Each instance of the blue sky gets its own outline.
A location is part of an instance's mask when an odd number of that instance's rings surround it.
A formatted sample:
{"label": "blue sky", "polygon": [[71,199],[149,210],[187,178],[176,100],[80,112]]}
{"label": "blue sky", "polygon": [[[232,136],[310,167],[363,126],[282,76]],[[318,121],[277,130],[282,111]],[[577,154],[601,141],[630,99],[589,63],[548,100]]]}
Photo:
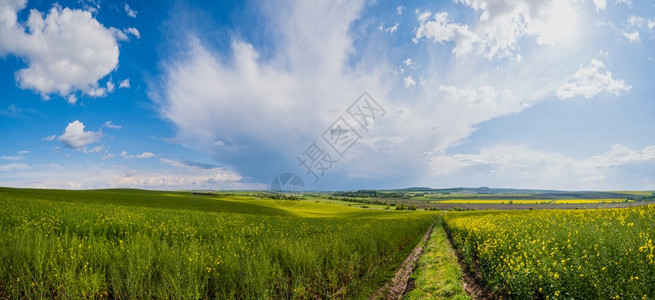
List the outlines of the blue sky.
{"label": "blue sky", "polygon": [[207,3],[203,1],[163,1],[156,6],[139,1],[71,1],[1,0],[0,9],[0,186],[86,189],[121,187],[156,189],[267,189],[278,174],[290,171],[300,176],[308,189],[321,190],[374,188],[479,186],[584,190],[655,189],[655,84],[655,7],[650,1],[610,0],[577,1],[477,0],[431,1],[250,1]]}

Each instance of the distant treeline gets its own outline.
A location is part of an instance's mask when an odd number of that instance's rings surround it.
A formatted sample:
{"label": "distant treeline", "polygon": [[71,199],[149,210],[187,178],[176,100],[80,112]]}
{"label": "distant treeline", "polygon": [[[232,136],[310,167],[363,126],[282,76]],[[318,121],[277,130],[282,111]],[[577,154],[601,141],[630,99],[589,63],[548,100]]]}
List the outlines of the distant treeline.
{"label": "distant treeline", "polygon": [[386,201],[374,199],[367,199],[361,198],[345,197],[327,196],[323,196],[321,197],[326,199],[333,200],[338,200],[342,201],[359,203],[368,204],[374,204],[383,205],[394,206],[397,204],[395,203],[390,201]]}
{"label": "distant treeline", "polygon": [[261,198],[275,199],[278,200],[306,200],[306,199],[302,194],[292,193],[276,193],[273,192],[269,193],[262,193]]}
{"label": "distant treeline", "polygon": [[222,197],[241,196],[261,198],[267,199],[284,200],[306,200],[303,194],[297,193],[268,192],[263,191],[251,192],[224,192],[202,191],[193,191],[193,195],[213,196]]}
{"label": "distant treeline", "polygon": [[629,197],[626,199],[638,202],[645,201],[655,201],[655,194],[654,192],[651,196],[647,196],[633,197]]}
{"label": "distant treeline", "polygon": [[414,197],[423,197],[426,193],[413,193],[391,192],[382,192],[374,190],[360,190],[356,191],[350,191],[332,192],[331,194],[336,197],[362,198],[375,198],[398,199],[408,199]]}

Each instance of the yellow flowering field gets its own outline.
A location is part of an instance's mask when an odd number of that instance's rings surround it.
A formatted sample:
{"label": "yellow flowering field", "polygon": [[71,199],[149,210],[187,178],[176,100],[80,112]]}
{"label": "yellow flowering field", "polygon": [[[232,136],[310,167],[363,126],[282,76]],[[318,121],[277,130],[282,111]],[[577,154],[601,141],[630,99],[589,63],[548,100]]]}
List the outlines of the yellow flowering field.
{"label": "yellow flowering field", "polygon": [[553,200],[549,199],[453,199],[434,201],[430,203],[455,204],[590,204],[607,203],[628,202],[632,202],[634,201],[618,198],[610,198],[606,199],[557,199]]}
{"label": "yellow flowering field", "polygon": [[58,191],[0,189],[0,298],[88,298],[145,299],[158,298],[195,299],[212,298],[267,299],[348,298],[365,296],[388,278],[438,215],[430,212],[405,212],[357,209],[344,206],[306,202],[293,206],[277,206],[273,200],[251,198],[195,196],[190,193],[168,193],[141,191]]}
{"label": "yellow flowering field", "polygon": [[478,272],[491,291],[499,296],[520,299],[532,298],[559,299],[651,299],[655,297],[655,205],[615,209],[491,212],[448,212],[444,219],[445,228],[449,233],[456,248],[468,267]]}

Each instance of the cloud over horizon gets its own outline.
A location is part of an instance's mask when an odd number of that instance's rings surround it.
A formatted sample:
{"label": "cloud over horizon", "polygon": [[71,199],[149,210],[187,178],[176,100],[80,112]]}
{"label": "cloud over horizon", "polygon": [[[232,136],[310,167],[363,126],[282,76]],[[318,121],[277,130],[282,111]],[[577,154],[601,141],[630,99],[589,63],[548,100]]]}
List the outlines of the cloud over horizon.
{"label": "cloud over horizon", "polygon": [[[485,1],[465,1],[460,4],[470,7],[479,17],[471,24],[456,23],[447,11],[416,10],[417,24],[409,41],[416,47],[443,47],[452,49],[452,69],[442,69],[436,74],[428,69],[409,69],[413,74],[402,73],[415,64],[411,58],[404,58],[402,72],[397,75],[386,72],[395,63],[384,56],[372,61],[367,59],[376,51],[366,45],[383,43],[379,38],[360,35],[351,29],[364,22],[360,13],[367,6],[358,2],[336,5],[319,4],[310,6],[300,1],[289,1],[290,10],[280,11],[269,7],[262,9],[280,39],[271,43],[264,58],[257,44],[233,35],[230,51],[214,50],[190,31],[191,38],[181,41],[179,47],[187,50],[172,57],[164,66],[166,70],[160,84],[164,89],[156,94],[162,115],[176,126],[179,139],[213,156],[218,162],[235,167],[246,175],[261,180],[287,169],[303,172],[294,160],[361,92],[366,91],[378,98],[391,114],[376,124],[375,129],[335,165],[335,172],[353,179],[373,182],[400,172],[416,174],[401,184],[410,184],[420,178],[423,182],[436,181],[446,174],[447,164],[440,170],[433,168],[445,151],[463,142],[485,121],[517,113],[555,96],[564,99],[582,96],[591,98],[604,93],[619,96],[632,87],[613,75],[600,60],[592,59],[590,67],[583,65],[571,76],[570,64],[581,59],[564,51],[567,44],[558,42],[571,36],[569,25],[574,27],[577,14],[568,0],[534,4],[516,0],[492,7]],[[410,101],[389,87],[395,79],[401,88],[412,89]],[[554,63],[542,64],[541,56],[552,51]],[[477,59],[490,61],[473,70],[469,63]],[[517,46],[527,42],[533,45],[526,50]],[[427,60],[423,65],[434,66],[438,62]],[[434,46],[428,39],[442,44]],[[261,162],[253,165],[245,161]]]}

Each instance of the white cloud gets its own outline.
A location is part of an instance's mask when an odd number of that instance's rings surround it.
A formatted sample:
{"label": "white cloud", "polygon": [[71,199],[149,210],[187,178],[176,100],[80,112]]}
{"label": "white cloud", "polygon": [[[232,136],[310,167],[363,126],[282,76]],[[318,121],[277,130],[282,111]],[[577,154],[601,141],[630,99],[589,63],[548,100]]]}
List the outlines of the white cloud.
{"label": "white cloud", "polygon": [[[477,35],[470,31],[468,25],[452,23],[448,12],[441,12],[434,15],[434,21],[421,21],[420,27],[415,30],[415,35],[413,39],[413,43],[418,43],[419,40],[423,38],[428,38],[441,43],[448,41],[456,41],[456,47],[454,47],[453,52],[458,56],[470,52],[478,39]],[[427,19],[424,13],[419,16],[419,21],[422,19]]]}
{"label": "white cloud", "polygon": [[76,104],[77,100],[78,100],[76,95],[74,94],[72,94],[68,96],[67,101],[68,103],[72,105]]}
{"label": "white cloud", "polygon": [[134,157],[138,159],[149,158],[155,156],[155,154],[151,152],[144,152],[135,156]]}
{"label": "white cloud", "polygon": [[23,155],[26,154],[30,153],[30,151],[24,150],[16,152],[19,155],[6,155],[0,156],[0,160],[3,160],[16,161],[24,159]]}
{"label": "white cloud", "polygon": [[4,156],[0,156],[0,160],[6,160],[17,161],[23,159],[23,157],[21,156],[6,156],[2,155]]}
{"label": "white cloud", "polygon": [[[91,97],[103,97],[107,95],[107,90],[104,88],[100,87],[98,88],[93,88],[86,91],[85,90],[86,95],[90,96]],[[74,104],[70,102],[70,101],[68,102],[72,104]]]}
{"label": "white cloud", "polygon": [[534,96],[526,93],[519,97],[514,94],[508,89],[500,89],[490,86],[483,86],[476,88],[459,87],[452,85],[440,84],[435,91],[430,90],[425,92],[434,94],[435,99],[442,99],[430,109],[421,107],[416,110],[425,110],[421,117],[428,121],[431,115],[434,119],[429,123],[424,121],[422,131],[425,131],[426,123],[434,126],[429,133],[433,137],[439,137],[432,149],[425,152],[429,156],[440,153],[470,135],[475,129],[475,125],[488,120],[501,116],[519,112],[528,107],[535,101]]}
{"label": "white cloud", "polygon": [[103,97],[107,95],[108,94],[113,92],[115,88],[115,86],[111,80],[111,79],[106,82],[106,86],[104,87],[97,87],[91,88],[85,91],[85,94],[91,97]]}
{"label": "white cloud", "polygon": [[641,29],[643,28],[647,28],[652,32],[655,28],[655,20],[638,16],[633,15],[629,17],[628,22],[628,27]]}
{"label": "white cloud", "polygon": [[593,0],[594,6],[595,4],[596,11],[598,11],[605,10],[607,5],[607,0]]}
{"label": "white cloud", "polygon": [[405,10],[405,7],[401,5],[396,7],[396,11],[398,15],[402,15],[404,10]]}
{"label": "white cloud", "polygon": [[122,30],[113,27],[109,28],[109,29],[112,34],[116,40],[122,41],[126,41],[129,40],[129,36],[127,35],[131,35],[139,39],[141,38],[140,32],[135,28],[133,27],[129,27]]}
{"label": "white cloud", "polygon": [[616,3],[619,4],[624,4],[630,6],[632,4],[632,0],[616,0]]}
{"label": "white cloud", "polygon": [[[349,54],[353,51],[352,39],[349,35],[350,23],[357,18],[362,7],[363,2],[351,1],[337,3],[296,1],[284,9],[273,6],[267,7],[279,33],[279,43],[271,60],[262,60],[253,45],[235,37],[232,42],[230,55],[224,56],[209,49],[196,38],[186,40],[184,55],[166,64],[161,89],[150,89],[151,96],[159,102],[162,116],[173,122],[179,129],[177,138],[199,145],[211,152],[218,161],[234,161],[239,156],[255,152],[241,152],[251,147],[273,154],[280,154],[285,148],[302,150],[307,139],[315,137],[336,118],[336,111],[342,111],[366,89],[370,94],[380,94],[377,78],[383,66],[359,69],[348,67]],[[287,138],[287,132],[294,132],[294,138],[283,145],[279,141]],[[223,145],[214,144],[222,139]],[[259,160],[267,154],[260,154]]]}
{"label": "white cloud", "polygon": [[0,4],[0,37],[0,55],[13,54],[22,58],[28,66],[15,72],[16,80],[20,88],[34,90],[40,93],[45,100],[52,94],[57,94],[64,97],[77,90],[86,91],[96,87],[98,81],[116,68],[118,63],[119,51],[117,43],[110,30],[101,24],[87,11],[65,8],[55,5],[50,10],[45,17],[38,10],[31,10],[27,21],[23,24],[18,22],[17,13],[25,8],[26,0],[17,0]]}
{"label": "white cloud", "polygon": [[129,39],[125,30],[121,30],[113,27],[109,28],[109,29],[115,39],[119,41],[125,41]]}
{"label": "white cloud", "polygon": [[403,80],[405,88],[408,88],[416,85],[416,83],[412,77],[410,76],[406,76],[408,77],[403,78]]}
{"label": "white cloud", "polygon": [[413,41],[417,43],[422,39],[430,39],[440,43],[449,42],[454,42],[455,46],[452,51],[455,55],[459,56],[473,52],[478,52],[487,58],[513,56],[517,49],[519,40],[526,37],[535,37],[537,44],[552,44],[568,38],[575,33],[576,14],[568,0],[544,1],[529,2],[518,0],[512,0],[492,3],[485,0],[459,0],[455,2],[469,6],[481,14],[474,26],[454,22],[448,12],[439,12],[430,20],[430,13],[417,11],[419,27],[415,29]]}
{"label": "white cloud", "polygon": [[644,22],[647,20],[642,17],[633,15],[629,17],[628,22],[629,25],[632,26],[640,27],[643,26]]}
{"label": "white cloud", "polygon": [[130,85],[130,80],[128,79],[124,79],[124,80],[120,82],[119,87],[120,88],[128,88],[132,87]]}
{"label": "white cloud", "polygon": [[60,166],[55,164],[30,166],[23,164],[0,165],[0,180],[5,186],[40,188],[89,189],[114,188],[135,188],[165,190],[216,189],[256,189],[263,190],[269,188],[265,185],[242,182],[243,178],[237,173],[229,169],[219,167],[208,169],[189,166],[178,168],[141,171],[118,165],[110,165],[105,162],[101,164],[80,164]]}
{"label": "white cloud", "polygon": [[648,146],[639,151],[617,144],[613,145],[610,150],[604,153],[577,159],[562,153],[539,150],[523,145],[501,144],[481,149],[477,154],[461,154],[447,155],[443,154],[432,157],[430,161],[434,174],[441,176],[449,176],[463,172],[473,167],[486,166],[493,175],[486,175],[490,177],[505,177],[518,185],[539,182],[540,187],[557,186],[579,190],[584,188],[586,181],[591,188],[600,186],[594,183],[602,182],[616,173],[616,167],[638,163],[655,162],[655,146]]}
{"label": "white cloud", "polygon": [[244,184],[238,183],[241,178],[238,174],[227,170],[219,169],[217,170],[192,170],[184,172],[176,172],[164,171],[143,173],[139,172],[125,176],[118,177],[110,181],[114,186],[121,187],[147,188],[176,190],[183,189],[244,189],[257,187],[260,189],[265,188],[260,185]]}
{"label": "white cloud", "polygon": [[79,0],[78,3],[81,3],[84,10],[90,12],[95,15],[96,14],[101,10],[100,1],[101,0]]}
{"label": "white cloud", "polygon": [[98,153],[105,149],[105,146],[103,145],[99,145],[89,149],[88,149],[85,147],[82,148],[83,153],[87,154],[90,153]]}
{"label": "white cloud", "polygon": [[95,143],[100,140],[103,136],[101,131],[93,132],[95,131],[84,131],[85,127],[83,123],[77,120],[75,120],[67,125],[65,129],[63,134],[58,137],[58,140],[62,142],[67,147],[75,149],[79,149],[89,144]]}
{"label": "white cloud", "polygon": [[121,125],[117,125],[115,124],[111,121],[106,121],[103,125],[103,127],[114,129],[121,129],[122,127]]}
{"label": "white cloud", "polygon": [[611,150],[603,154],[590,157],[585,163],[597,167],[601,167],[605,168],[624,165],[632,163],[651,161],[655,161],[655,145],[648,146],[642,149],[641,151],[633,150],[620,144],[613,144]]}
{"label": "white cloud", "polygon": [[400,23],[397,23],[393,26],[385,29],[386,32],[393,33],[397,31],[399,24]]}
{"label": "white cloud", "polygon": [[124,5],[124,9],[127,15],[132,18],[136,18],[138,12],[130,8],[130,7],[127,3]]}
{"label": "white cloud", "polygon": [[4,109],[0,110],[0,116],[5,116],[11,118],[17,118],[21,116],[23,112],[23,109],[18,107],[14,104],[12,103],[7,106],[7,109]]}
{"label": "white cloud", "polygon": [[140,154],[134,155],[127,155],[129,154],[125,151],[122,151],[120,155],[121,155],[121,157],[128,159],[141,159],[150,158],[155,156],[155,154],[151,152],[144,152]]}
{"label": "white cloud", "polygon": [[56,140],[54,139],[58,136],[56,134],[52,134],[54,135],[48,136],[43,138],[42,140],[47,141],[51,141]]}
{"label": "white cloud", "polygon": [[397,22],[394,26],[386,27],[385,29],[384,24],[380,24],[378,27],[378,30],[392,34],[397,31],[399,25]]}
{"label": "white cloud", "polygon": [[640,41],[640,35],[638,31],[635,31],[631,32],[623,32],[623,35],[631,42],[636,42]]}
{"label": "white cloud", "polygon": [[[648,32],[652,33],[655,28],[655,20],[646,18],[639,16],[633,15],[628,18],[627,23],[623,28],[621,32],[630,42],[636,42],[640,41],[641,33],[648,34]],[[646,33],[645,30],[649,30]]]}
{"label": "white cloud", "polygon": [[630,91],[632,87],[622,80],[613,78],[610,71],[603,72],[605,68],[604,64],[600,61],[592,59],[590,66],[586,67],[580,65],[578,71],[575,73],[573,82],[566,83],[560,86],[556,92],[557,96],[561,99],[567,99],[579,96],[583,96],[586,98],[591,98],[601,93],[605,92],[619,96],[624,91]]}
{"label": "white cloud", "polygon": [[125,32],[130,34],[134,36],[138,39],[142,38],[141,37],[140,33],[137,29],[133,27],[130,27],[126,29],[125,28]]}
{"label": "white cloud", "polygon": [[422,12],[418,9],[414,12],[418,15],[417,17],[418,21],[422,23],[426,21],[432,14],[430,11],[426,11]]}
{"label": "white cloud", "polygon": [[471,116],[477,116],[482,121],[492,118],[496,116],[520,111],[528,106],[528,104],[516,97],[508,90],[497,91],[494,87],[488,86],[484,86],[478,89],[458,88],[454,86],[441,85],[438,90],[445,93],[445,100],[452,103],[464,106]]}
{"label": "white cloud", "polygon": [[10,164],[4,165],[0,165],[0,172],[9,172],[26,170],[30,169],[29,165],[22,163],[12,163]]}
{"label": "white cloud", "polygon": [[182,162],[179,161],[166,158],[160,158],[160,162],[165,164],[177,167],[188,167],[187,165]]}
{"label": "white cloud", "polygon": [[407,66],[413,65],[414,63],[414,61],[410,58],[408,58],[404,60],[403,63]]}
{"label": "white cloud", "polygon": [[192,162],[179,161],[161,157],[160,162],[177,168],[183,172],[190,172],[196,176],[192,176],[191,180],[197,180],[201,178],[200,180],[206,180],[210,182],[236,182],[243,179],[240,175],[229,170],[215,165]]}

